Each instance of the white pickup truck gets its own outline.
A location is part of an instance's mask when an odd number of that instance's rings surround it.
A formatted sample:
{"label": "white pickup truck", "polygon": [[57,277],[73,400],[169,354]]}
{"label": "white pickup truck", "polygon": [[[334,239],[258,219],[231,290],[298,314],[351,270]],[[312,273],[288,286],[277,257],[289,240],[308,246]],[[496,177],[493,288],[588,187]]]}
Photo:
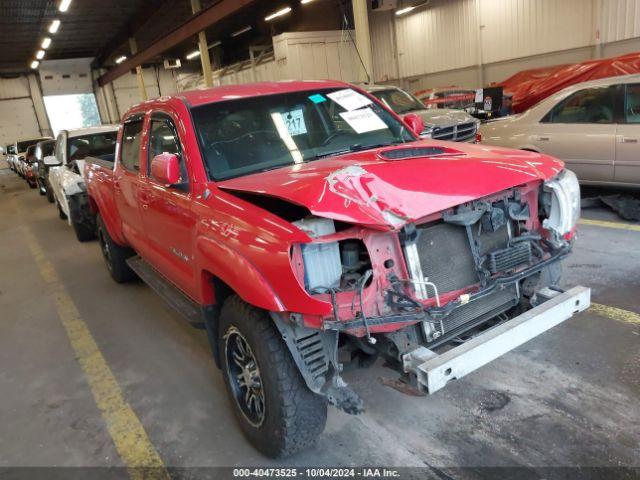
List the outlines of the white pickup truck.
{"label": "white pickup truck", "polygon": [[70,130],[63,130],[57,135],[55,150],[55,155],[44,157],[44,164],[50,167],[49,174],[49,180],[60,217],[72,225],[79,241],[86,241],[95,238],[95,226],[92,217],[84,214],[87,201],[86,188],[83,176],[85,158],[89,157],[96,158],[110,163],[114,161],[118,128],[117,124],[104,126]]}

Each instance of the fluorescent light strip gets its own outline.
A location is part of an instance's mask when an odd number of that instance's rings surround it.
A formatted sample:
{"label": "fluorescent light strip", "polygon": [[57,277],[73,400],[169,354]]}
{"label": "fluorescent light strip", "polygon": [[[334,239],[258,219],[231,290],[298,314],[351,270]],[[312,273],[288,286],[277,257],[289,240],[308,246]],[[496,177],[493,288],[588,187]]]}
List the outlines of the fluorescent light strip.
{"label": "fluorescent light strip", "polygon": [[55,34],[58,30],[60,26],[60,20],[56,19],[57,20],[53,20],[49,28],[49,32],[53,34]]}
{"label": "fluorescent light strip", "polygon": [[233,37],[235,37],[252,30],[252,26],[247,26],[242,29],[235,32],[230,35]]}
{"label": "fluorescent light strip", "polygon": [[287,14],[291,12],[291,7],[286,7],[282,9],[266,17],[265,16],[265,21],[270,21],[276,18]]}
{"label": "fluorescent light strip", "polygon": [[66,12],[68,9],[70,5],[72,0],[62,0],[58,8],[60,12]]}
{"label": "fluorescent light strip", "polygon": [[409,12],[415,9],[417,7],[411,6],[396,11],[396,15],[399,16]]}
{"label": "fluorescent light strip", "polygon": [[39,60],[43,59],[45,55],[45,51],[43,50],[39,50],[36,54],[36,58]]}
{"label": "fluorescent light strip", "polygon": [[301,0],[301,2],[299,3],[304,4],[310,3],[314,0]]}
{"label": "fluorescent light strip", "polygon": [[217,41],[212,44],[208,46],[208,49],[211,49],[216,47],[222,44],[222,42],[221,41]]}
{"label": "fluorescent light strip", "polygon": [[39,65],[39,62],[36,60],[35,60],[31,62],[30,67],[33,69],[37,69]]}
{"label": "fluorescent light strip", "polygon": [[118,64],[122,63],[123,62],[127,59],[127,57],[123,55],[124,56],[118,57],[119,58],[115,59],[115,63]]}
{"label": "fluorescent light strip", "polygon": [[51,44],[51,40],[52,41],[50,37],[47,37],[43,39],[41,46],[41,48],[46,50]]}
{"label": "fluorescent light strip", "polygon": [[190,60],[199,56],[200,54],[199,50],[197,50],[190,53],[185,57]]}

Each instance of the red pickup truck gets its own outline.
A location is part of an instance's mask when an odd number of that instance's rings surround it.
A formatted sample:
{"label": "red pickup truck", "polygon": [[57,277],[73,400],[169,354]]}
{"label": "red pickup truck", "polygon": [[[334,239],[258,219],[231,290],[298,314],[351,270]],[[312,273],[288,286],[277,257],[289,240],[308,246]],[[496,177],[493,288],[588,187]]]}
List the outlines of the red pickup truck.
{"label": "red pickup truck", "polygon": [[205,327],[243,433],[257,448],[269,456],[285,456],[310,445],[324,428],[328,403],[355,415],[363,410],[363,402],[340,375],[347,364],[365,368],[379,358],[398,371],[407,387],[431,394],[590,306],[590,291],[586,288],[559,289],[560,261],[570,253],[579,214],[580,194],[576,176],[555,159],[535,153],[418,139],[422,121],[413,115],[401,119],[365,91],[346,83],[304,81],[231,86],[183,93],[142,103],[127,112],[119,132],[115,166],[90,160],[85,167],[89,205],[98,227],[98,238],[110,273],[118,283],[138,275],[196,326]]}

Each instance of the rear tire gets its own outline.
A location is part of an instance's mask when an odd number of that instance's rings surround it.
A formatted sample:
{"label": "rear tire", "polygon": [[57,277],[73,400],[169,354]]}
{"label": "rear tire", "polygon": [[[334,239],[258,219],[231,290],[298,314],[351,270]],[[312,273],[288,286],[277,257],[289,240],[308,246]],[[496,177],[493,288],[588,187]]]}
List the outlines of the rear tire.
{"label": "rear tire", "polygon": [[[286,345],[266,312],[249,305],[234,295],[225,300],[220,319],[219,349],[224,380],[236,417],[245,436],[254,447],[267,456],[274,458],[282,458],[313,445],[324,429],[327,416],[327,403],[325,399],[309,390]],[[254,382],[250,388],[246,386],[249,381]]]}
{"label": "rear tire", "polygon": [[52,190],[47,185],[46,190],[46,196],[49,203],[54,203],[55,201]]}
{"label": "rear tire", "polygon": [[98,213],[97,220],[97,232],[103,256],[109,272],[112,278],[118,283],[124,283],[128,281],[133,280],[136,276],[126,262],[127,259],[135,254],[131,249],[118,245],[112,240],[100,215]]}

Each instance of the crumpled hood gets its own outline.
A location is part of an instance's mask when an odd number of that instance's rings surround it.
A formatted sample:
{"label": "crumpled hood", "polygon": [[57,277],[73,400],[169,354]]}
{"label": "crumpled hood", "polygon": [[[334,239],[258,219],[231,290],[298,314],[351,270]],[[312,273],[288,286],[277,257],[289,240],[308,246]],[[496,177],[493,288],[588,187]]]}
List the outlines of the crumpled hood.
{"label": "crumpled hood", "polygon": [[455,125],[459,124],[475,122],[476,119],[463,110],[445,109],[424,109],[410,112],[418,115],[422,118],[423,122],[426,127],[437,127]]}
{"label": "crumpled hood", "polygon": [[[549,179],[562,170],[563,162],[544,155],[489,146],[451,143],[432,140],[337,156],[219,182],[217,186],[226,191],[248,192],[276,197],[305,207],[317,216],[384,229],[396,229],[427,216],[525,183]],[[381,154],[391,151],[412,149],[418,147],[439,147],[445,150],[444,154],[428,157],[423,156],[398,160],[387,160]]]}

